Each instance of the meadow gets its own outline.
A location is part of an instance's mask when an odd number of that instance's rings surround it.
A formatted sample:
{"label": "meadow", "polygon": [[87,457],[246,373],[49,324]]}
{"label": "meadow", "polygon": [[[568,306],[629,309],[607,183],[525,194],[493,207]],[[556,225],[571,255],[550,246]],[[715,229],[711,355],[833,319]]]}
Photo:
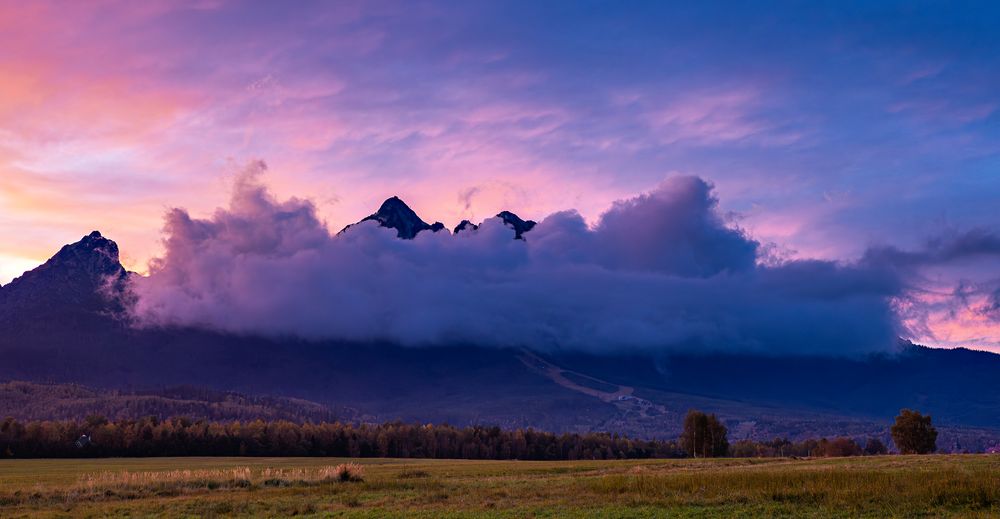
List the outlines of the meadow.
{"label": "meadow", "polygon": [[733,517],[997,517],[1000,513],[1000,455],[932,455],[807,459],[694,459],[560,462],[304,458],[149,458],[0,460],[0,517],[214,517],[237,516],[284,517]]}

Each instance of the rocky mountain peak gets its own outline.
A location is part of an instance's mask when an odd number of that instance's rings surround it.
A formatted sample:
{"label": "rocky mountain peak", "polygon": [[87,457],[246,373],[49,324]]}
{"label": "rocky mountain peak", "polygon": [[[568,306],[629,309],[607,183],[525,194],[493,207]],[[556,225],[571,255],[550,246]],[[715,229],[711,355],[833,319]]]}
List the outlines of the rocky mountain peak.
{"label": "rocky mountain peak", "polygon": [[5,321],[17,314],[28,313],[35,315],[61,314],[64,309],[85,313],[105,311],[108,307],[108,290],[120,289],[127,275],[126,271],[119,261],[119,248],[115,242],[102,236],[100,232],[94,231],[77,242],[63,246],[56,254],[43,264],[15,279],[2,289],[0,313],[0,322]]}
{"label": "rocky mountain peak", "polygon": [[532,220],[523,220],[511,211],[500,211],[496,216],[502,219],[505,224],[515,230],[515,239],[523,239],[523,234],[531,230],[536,224],[536,222]]}
{"label": "rocky mountain peak", "polygon": [[[445,229],[444,225],[438,221],[430,225],[424,221],[404,202],[396,195],[385,200],[376,212],[364,218],[359,223],[366,221],[377,221],[383,227],[395,229],[399,238],[406,239],[413,239],[420,231],[429,230],[435,233]],[[495,215],[515,231],[515,239],[523,239],[523,234],[529,231],[537,224],[533,220],[524,220],[514,213],[506,210]],[[463,220],[454,228],[453,233],[476,230],[480,227],[468,220]],[[355,224],[344,227],[339,233],[344,232]]]}
{"label": "rocky mountain peak", "polygon": [[124,274],[124,269],[119,260],[119,248],[115,242],[102,236],[100,232],[95,230],[77,242],[62,247],[59,252],[44,264],[33,272],[43,269],[47,270],[58,267],[68,268],[80,271],[90,277],[99,277]]}
{"label": "rocky mountain peak", "polygon": [[479,226],[466,219],[461,221],[455,228],[453,232],[456,234],[463,231],[472,231],[477,230]]}
{"label": "rocky mountain peak", "polygon": [[[425,222],[404,202],[398,196],[393,196],[383,202],[378,211],[361,220],[361,222],[373,220],[378,222],[384,227],[395,229],[399,238],[406,239],[413,239],[419,231],[430,230],[434,232],[444,229],[444,225],[439,222],[429,224]],[[342,232],[352,226],[348,225]]]}
{"label": "rocky mountain peak", "polygon": [[61,277],[65,274],[94,281],[101,281],[108,276],[124,276],[125,270],[119,261],[119,248],[115,242],[102,236],[100,232],[95,230],[77,242],[63,246],[57,253],[42,265],[14,280],[7,287],[12,287],[20,284],[44,280],[55,275]]}

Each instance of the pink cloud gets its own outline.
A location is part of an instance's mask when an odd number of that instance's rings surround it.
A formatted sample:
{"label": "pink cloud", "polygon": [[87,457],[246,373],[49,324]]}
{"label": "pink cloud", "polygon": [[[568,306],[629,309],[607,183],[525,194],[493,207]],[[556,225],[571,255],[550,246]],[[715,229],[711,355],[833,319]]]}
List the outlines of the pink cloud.
{"label": "pink cloud", "polygon": [[930,293],[917,297],[915,301],[907,303],[902,310],[904,314],[910,316],[903,322],[914,334],[913,340],[935,347],[957,347],[961,346],[987,350],[1000,353],[1000,321],[980,310],[989,303],[987,295],[974,295],[966,304],[959,308],[954,308],[950,303],[953,298],[949,295],[937,295]]}

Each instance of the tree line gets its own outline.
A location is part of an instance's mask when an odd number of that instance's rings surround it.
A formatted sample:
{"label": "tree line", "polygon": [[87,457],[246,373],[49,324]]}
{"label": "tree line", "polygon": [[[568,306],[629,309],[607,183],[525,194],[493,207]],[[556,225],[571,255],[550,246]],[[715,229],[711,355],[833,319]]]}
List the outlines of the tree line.
{"label": "tree line", "polygon": [[[813,439],[797,442],[779,438],[765,442],[742,440],[729,444],[727,427],[714,415],[692,410],[685,417],[683,431],[678,440],[639,440],[608,433],[558,434],[527,429],[505,430],[498,427],[405,424],[398,421],[384,424],[300,423],[285,420],[267,421],[216,421],[175,418],[163,420],[153,416],[137,420],[127,419],[112,421],[98,415],[81,420],[21,422],[10,417],[0,423],[0,457],[33,458],[82,457],[227,456],[305,456],[553,460],[703,457],[818,457],[870,455],[887,454],[888,448],[877,438],[869,438],[863,446],[851,438]],[[930,417],[911,410],[902,410],[891,430],[894,444],[902,454],[934,452],[936,436]]]}
{"label": "tree line", "polygon": [[[823,438],[793,442],[783,438],[765,441],[740,440],[731,445],[727,440],[728,428],[713,414],[707,414],[692,409],[685,417],[683,431],[678,442],[684,452],[693,457],[720,457],[724,456],[741,457],[833,457],[888,454],[888,448],[879,438],[870,438],[862,445],[852,438],[840,437],[831,439]],[[936,451],[937,430],[933,427],[931,417],[909,409],[902,409],[889,431],[897,450],[903,454],[927,454]]]}
{"label": "tree line", "polygon": [[238,456],[303,456],[555,460],[649,458],[680,457],[684,455],[673,441],[637,440],[614,434],[595,433],[579,434],[557,434],[529,429],[505,430],[498,427],[473,426],[460,428],[448,425],[421,425],[396,422],[374,425],[359,425],[336,423],[298,423],[287,421],[220,422],[179,418],[160,420],[154,417],[132,420],[111,421],[95,416],[82,421],[32,421],[23,423],[9,417],[0,424],[0,457],[36,458],[59,457]]}

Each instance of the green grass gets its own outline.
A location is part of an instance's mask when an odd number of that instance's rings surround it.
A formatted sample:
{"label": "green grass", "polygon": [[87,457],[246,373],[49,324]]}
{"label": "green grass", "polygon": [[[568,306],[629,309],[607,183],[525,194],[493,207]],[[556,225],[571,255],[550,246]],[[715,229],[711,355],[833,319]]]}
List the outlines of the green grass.
{"label": "green grass", "polygon": [[[71,460],[0,460],[0,517],[223,517],[227,516],[310,517],[754,517],[1000,517],[1000,455],[940,455],[796,460],[756,459],[545,462],[294,458],[175,458]],[[350,460],[363,465],[363,482],[340,482],[326,477],[324,469]]]}

